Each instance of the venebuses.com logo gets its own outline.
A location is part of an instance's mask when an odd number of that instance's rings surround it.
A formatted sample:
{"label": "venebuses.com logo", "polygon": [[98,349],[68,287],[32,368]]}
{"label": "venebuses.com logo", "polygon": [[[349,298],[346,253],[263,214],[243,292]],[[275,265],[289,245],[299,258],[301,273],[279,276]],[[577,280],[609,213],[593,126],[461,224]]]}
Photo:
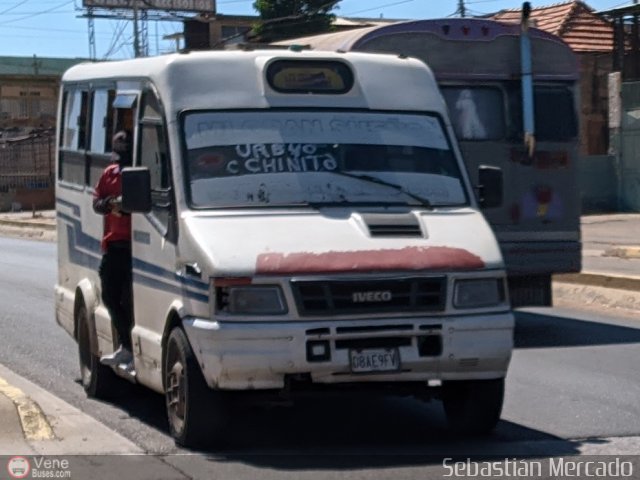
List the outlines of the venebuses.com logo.
{"label": "venebuses.com logo", "polygon": [[45,478],[68,479],[72,477],[70,469],[70,464],[69,459],[53,458],[42,456],[35,456],[29,459],[22,456],[12,456],[7,463],[7,471],[11,479],[40,478]]}
{"label": "venebuses.com logo", "polygon": [[26,478],[30,474],[31,468],[29,461],[25,457],[19,456],[15,456],[10,458],[7,464],[7,470],[11,478],[20,479]]}

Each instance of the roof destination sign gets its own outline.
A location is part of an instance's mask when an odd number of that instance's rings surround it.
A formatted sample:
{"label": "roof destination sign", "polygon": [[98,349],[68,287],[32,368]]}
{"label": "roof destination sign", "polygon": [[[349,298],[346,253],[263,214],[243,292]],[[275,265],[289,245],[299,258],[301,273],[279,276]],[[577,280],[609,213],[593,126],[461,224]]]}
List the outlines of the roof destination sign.
{"label": "roof destination sign", "polygon": [[215,13],[215,0],[83,0],[82,4],[84,8],[126,9],[151,10],[186,11],[208,13]]}

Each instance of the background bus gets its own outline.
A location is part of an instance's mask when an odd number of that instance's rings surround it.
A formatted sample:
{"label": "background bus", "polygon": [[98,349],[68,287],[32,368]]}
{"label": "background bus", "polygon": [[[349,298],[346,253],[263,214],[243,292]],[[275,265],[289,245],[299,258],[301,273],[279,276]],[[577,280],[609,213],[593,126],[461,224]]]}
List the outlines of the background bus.
{"label": "background bus", "polygon": [[529,29],[533,72],[536,149],[531,158],[525,150],[523,139],[523,122],[521,84],[520,26],[481,19],[456,18],[441,20],[421,20],[288,40],[280,43],[306,45],[314,49],[395,53],[420,58],[433,70],[449,109],[452,122],[472,181],[477,185],[478,165],[497,165],[505,175],[505,200],[501,207],[483,209],[499,241],[508,271],[511,299],[514,306],[551,305],[551,274],[579,271],[581,267],[580,206],[577,186],[578,128],[577,110],[578,62],[570,47],[557,37],[537,29]]}

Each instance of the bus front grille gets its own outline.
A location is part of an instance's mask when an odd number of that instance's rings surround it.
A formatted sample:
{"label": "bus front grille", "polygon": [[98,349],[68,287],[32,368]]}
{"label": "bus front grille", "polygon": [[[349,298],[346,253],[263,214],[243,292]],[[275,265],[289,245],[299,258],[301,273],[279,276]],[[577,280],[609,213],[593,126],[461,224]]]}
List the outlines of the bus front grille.
{"label": "bus front grille", "polygon": [[446,289],[446,277],[442,276],[435,277],[423,277],[379,280],[317,281],[295,280],[291,283],[300,316],[380,313],[431,312],[441,312],[445,309]]}

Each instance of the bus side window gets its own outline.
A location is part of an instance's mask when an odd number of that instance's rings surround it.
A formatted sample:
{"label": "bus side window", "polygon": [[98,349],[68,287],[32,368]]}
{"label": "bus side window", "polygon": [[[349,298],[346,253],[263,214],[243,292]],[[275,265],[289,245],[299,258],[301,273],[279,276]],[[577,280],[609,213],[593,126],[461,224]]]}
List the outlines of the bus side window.
{"label": "bus side window", "polygon": [[152,200],[152,213],[165,235],[170,232],[173,208],[170,175],[170,170],[167,141],[165,131],[165,127],[158,99],[152,91],[146,90],[142,98],[142,115],[140,121],[140,148],[139,153],[140,165],[149,168],[151,180]]}
{"label": "bus side window", "polygon": [[63,97],[63,119],[64,123],[61,127],[60,146],[61,151],[58,176],[62,180],[81,185],[85,184],[86,163],[84,152],[87,146],[87,128],[89,105],[89,91],[79,89],[66,92]]}
{"label": "bus side window", "polygon": [[113,109],[110,108],[110,100],[113,96],[114,90],[99,89],[94,91],[93,96],[93,103],[91,129],[91,152],[98,153],[106,153],[110,151],[110,143],[113,132],[111,131],[113,122]]}
{"label": "bus side window", "polygon": [[125,130],[130,132],[134,131],[134,125],[136,108],[138,99],[138,95],[135,93],[117,93],[113,98],[110,104],[115,111],[115,121],[114,119],[115,126],[114,133],[121,130]]}
{"label": "bus side window", "polygon": [[70,91],[65,94],[64,119],[65,123],[63,129],[61,144],[62,147],[73,150],[79,150],[83,148],[86,134],[86,117],[88,98],[88,91],[77,90],[75,91]]}
{"label": "bus side window", "polygon": [[91,127],[90,142],[89,165],[89,176],[88,185],[95,186],[103,171],[110,162],[111,139],[112,135],[114,110],[111,106],[116,91],[103,88],[94,90],[92,97]]}

